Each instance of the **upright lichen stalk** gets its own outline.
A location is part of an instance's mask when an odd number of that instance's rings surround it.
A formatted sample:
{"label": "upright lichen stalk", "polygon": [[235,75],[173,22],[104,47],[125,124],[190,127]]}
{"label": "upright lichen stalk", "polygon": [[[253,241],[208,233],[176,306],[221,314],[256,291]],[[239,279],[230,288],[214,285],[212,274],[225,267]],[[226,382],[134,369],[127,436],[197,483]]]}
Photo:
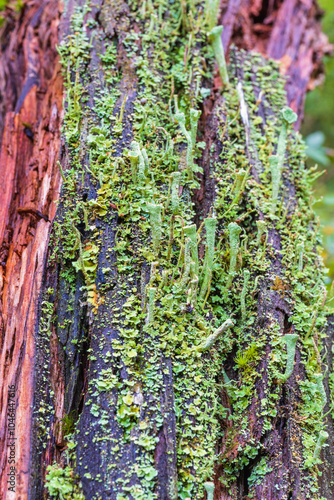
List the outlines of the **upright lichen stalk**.
{"label": "upright lichen stalk", "polygon": [[198,351],[204,351],[210,349],[217,341],[227,329],[231,328],[234,324],[232,320],[228,319],[217,329],[201,344],[195,349]]}
{"label": "upright lichen stalk", "polygon": [[297,334],[287,334],[283,336],[286,343],[287,349],[287,355],[286,368],[285,372],[283,376],[283,380],[284,382],[292,375],[294,366],[294,361],[296,348],[296,344],[298,339],[299,338]]}
{"label": "upright lichen stalk", "polygon": [[198,249],[197,242],[197,232],[196,225],[192,225],[184,228],[184,232],[186,237],[190,238],[191,244],[191,252],[192,260],[194,261],[195,265],[195,274],[198,275],[199,269]]}
{"label": "upright lichen stalk", "polygon": [[162,231],[162,205],[158,205],[149,203],[147,205],[150,214],[150,218],[152,234],[152,241],[154,250],[157,252],[159,247]]}
{"label": "upright lichen stalk", "polygon": [[272,178],[272,200],[271,211],[273,214],[275,213],[279,189],[283,166],[285,161],[286,149],[287,135],[289,127],[298,119],[297,114],[290,108],[287,107],[283,109],[281,114],[282,118],[282,124],[280,134],[278,140],[277,147],[276,156],[269,157],[270,167]]}
{"label": "upright lichen stalk", "polygon": [[232,202],[232,205],[237,204],[241,196],[244,189],[247,177],[247,173],[244,169],[240,169],[237,173],[234,191],[235,193],[234,198]]}
{"label": "upright lichen stalk", "polygon": [[278,141],[277,147],[278,167],[279,172],[282,172],[283,165],[284,165],[286,150],[287,134],[290,127],[293,123],[295,123],[298,117],[296,113],[291,109],[291,108],[287,107],[282,110],[282,123],[281,130]]}
{"label": "upright lichen stalk", "polygon": [[245,303],[247,291],[250,275],[250,273],[248,269],[245,269],[244,272],[244,281],[242,290],[241,295],[241,305],[242,319],[245,320],[247,312],[246,311],[246,303]]}
{"label": "upright lichen stalk", "polygon": [[323,407],[326,405],[327,401],[327,397],[323,382],[323,378],[324,378],[323,374],[319,373],[320,374],[315,374],[314,377],[316,381],[316,384],[319,395],[321,399],[322,407]]}
{"label": "upright lichen stalk", "polygon": [[256,222],[257,228],[257,232],[256,245],[258,248],[259,250],[261,243],[262,236],[266,231],[267,227],[267,223],[263,220],[257,220]]}
{"label": "upright lichen stalk", "polygon": [[317,442],[314,452],[313,458],[318,459],[320,455],[321,450],[329,436],[327,432],[322,430],[323,431],[320,431]]}
{"label": "upright lichen stalk", "polygon": [[191,242],[190,238],[187,238],[185,246],[184,257],[184,269],[182,277],[181,285],[181,289],[184,290],[188,281],[190,273],[191,257],[191,246],[192,242]]}
{"label": "upright lichen stalk", "polygon": [[204,485],[204,487],[207,493],[207,500],[214,500],[214,483],[212,482],[205,482]]}
{"label": "upright lichen stalk", "polygon": [[223,86],[226,87],[229,83],[228,73],[227,70],[225,57],[224,50],[221,37],[223,29],[223,26],[217,26],[212,28],[208,34],[208,38],[211,44],[217,63],[220,76],[222,80]]}
{"label": "upright lichen stalk", "polygon": [[131,165],[132,178],[133,182],[136,182],[137,178],[137,174],[139,162],[140,150],[139,144],[137,142],[133,141],[131,144],[131,148],[129,152],[129,156]]}
{"label": "upright lichen stalk", "polygon": [[206,3],[206,13],[207,25],[209,30],[213,29],[217,24],[218,15],[219,7],[219,0],[207,0]]}
{"label": "upright lichen stalk", "polygon": [[171,196],[171,204],[172,212],[173,214],[177,214],[179,210],[179,188],[180,184],[181,174],[180,172],[174,172],[172,175]]}
{"label": "upright lichen stalk", "polygon": [[302,239],[297,245],[296,250],[297,248],[298,262],[298,271],[302,271],[303,269],[304,248],[304,242]]}
{"label": "upright lichen stalk", "polygon": [[227,288],[230,288],[235,273],[237,261],[237,257],[239,250],[239,237],[241,230],[240,226],[237,223],[233,222],[228,225],[229,234],[230,248],[230,262],[229,273],[227,283]]}
{"label": "upright lichen stalk", "polygon": [[190,133],[186,128],[186,121],[185,114],[181,112],[175,113],[174,117],[176,121],[179,125],[184,136],[187,142],[187,168],[189,180],[193,180],[194,160],[194,149],[196,144],[197,126],[198,120],[200,115],[200,111],[190,108]]}
{"label": "upright lichen stalk", "polygon": [[205,298],[206,294],[211,282],[213,265],[214,255],[215,238],[215,234],[217,222],[217,218],[208,218],[204,221],[206,232],[206,239],[207,245],[204,264],[204,275],[200,295],[200,299],[202,302]]}
{"label": "upright lichen stalk", "polygon": [[281,173],[279,169],[278,162],[278,157],[276,156],[271,156],[269,157],[269,161],[271,176],[272,187],[271,204],[271,214],[275,214],[278,197],[279,189],[280,187]]}

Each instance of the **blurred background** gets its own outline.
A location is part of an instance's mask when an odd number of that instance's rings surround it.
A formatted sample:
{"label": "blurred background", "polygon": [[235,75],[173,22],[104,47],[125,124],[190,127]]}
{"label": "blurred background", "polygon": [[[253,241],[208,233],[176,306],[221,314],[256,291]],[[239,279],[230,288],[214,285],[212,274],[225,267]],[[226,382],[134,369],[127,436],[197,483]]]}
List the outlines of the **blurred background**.
{"label": "blurred background", "polygon": [[[323,257],[328,271],[326,283],[329,290],[334,280],[334,57],[329,57],[324,60],[326,74],[324,82],[314,90],[308,94],[306,101],[305,116],[302,132],[308,146],[307,151],[309,167],[318,163],[318,170],[327,170],[316,182],[314,196],[318,201],[314,207],[320,218],[323,237],[324,251]],[[323,20],[323,30],[328,36],[330,43],[334,44],[334,0],[318,0],[319,5],[325,12]]]}

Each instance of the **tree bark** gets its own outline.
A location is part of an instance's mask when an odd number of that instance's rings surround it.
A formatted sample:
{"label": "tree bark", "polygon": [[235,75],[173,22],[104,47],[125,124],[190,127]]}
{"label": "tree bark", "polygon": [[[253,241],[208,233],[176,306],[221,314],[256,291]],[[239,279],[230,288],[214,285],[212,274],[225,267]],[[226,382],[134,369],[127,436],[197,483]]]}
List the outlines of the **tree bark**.
{"label": "tree bark", "polygon": [[[60,174],[56,164],[59,157],[62,104],[62,79],[55,46],[58,38],[57,29],[59,21],[58,1],[50,2],[28,2],[17,19],[11,11],[7,11],[8,18],[1,30],[0,84],[1,90],[0,134],[2,138],[0,162],[1,180],[0,226],[1,258],[0,276],[1,300],[0,304],[1,352],[0,370],[1,404],[0,434],[1,438],[1,482],[0,489],[2,498],[27,498],[29,483],[31,457],[34,453],[31,443],[31,434],[35,347],[36,313],[47,249],[50,225],[56,213],[55,201],[59,198]],[[17,473],[16,494],[8,492],[9,457],[7,446],[10,442],[9,427],[9,388],[12,384],[16,388],[14,400],[16,412],[15,439],[15,465]]]}
{"label": "tree bark", "polygon": [[[310,205],[313,174],[304,167],[303,145],[298,133],[306,92],[322,78],[322,57],[330,49],[319,25],[320,12],[315,2],[308,0],[261,1],[224,0],[219,15],[230,83],[222,82],[207,35],[213,5],[200,3],[97,1],[89,7],[73,0],[62,3],[27,1],[18,15],[7,9],[8,18],[1,30],[1,179],[0,233],[1,247],[1,490],[4,499],[27,498],[146,499],[211,498],[206,490],[214,486],[214,499],[333,499],[333,428],[331,414],[332,318],[326,323],[323,271],[317,238],[318,226]],[[13,400],[15,405],[15,493],[8,490],[10,423]],[[285,105],[297,112],[297,122],[287,132],[287,149],[278,150]],[[317,457],[317,439],[326,428],[330,436]],[[214,342],[212,335],[225,321],[226,329]],[[299,338],[294,352],[293,335]]]}

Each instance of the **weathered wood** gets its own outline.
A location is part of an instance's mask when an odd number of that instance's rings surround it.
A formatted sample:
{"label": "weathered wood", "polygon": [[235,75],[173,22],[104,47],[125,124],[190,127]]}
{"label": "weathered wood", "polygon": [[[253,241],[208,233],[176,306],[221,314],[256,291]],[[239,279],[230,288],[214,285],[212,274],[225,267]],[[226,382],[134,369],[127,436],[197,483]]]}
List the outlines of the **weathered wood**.
{"label": "weathered wood", "polygon": [[[27,498],[31,457],[34,453],[31,447],[31,433],[34,371],[36,315],[50,226],[56,211],[55,201],[59,198],[60,174],[56,164],[59,155],[62,106],[62,80],[55,47],[57,40],[57,29],[59,21],[58,1],[44,2],[28,2],[19,20],[17,16],[1,30],[0,78],[1,84],[1,116],[5,119],[1,123],[2,140],[0,162],[0,238],[1,252],[0,285],[1,294],[0,313],[1,356],[0,361],[0,431],[1,481],[0,486],[1,498]],[[15,399],[16,417],[15,436],[16,494],[8,493],[8,479],[9,465],[7,459],[9,436],[7,409],[9,386],[16,387]]]}
{"label": "weathered wood", "polygon": [[[62,96],[62,82],[55,49],[59,19],[58,2],[26,2],[21,18],[5,25],[3,33],[1,109],[4,121],[0,168],[4,182],[1,187],[0,225],[2,242],[1,307],[2,322],[1,379],[1,448],[5,449],[7,386],[13,384],[17,386],[17,493],[22,498],[40,499],[46,495],[44,486],[46,469],[54,460],[66,466],[68,441],[64,427],[64,417],[72,415],[77,429],[76,458],[68,462],[79,476],[86,498],[116,498],[121,491],[131,499],[136,493],[124,493],[125,479],[130,471],[128,487],[146,488],[142,498],[177,499],[177,480],[182,467],[195,478],[197,463],[180,450],[183,418],[191,416],[193,426],[199,422],[186,411],[196,400],[196,384],[191,385],[182,417],[175,412],[175,401],[182,392],[182,375],[173,374],[174,353],[158,349],[146,341],[150,331],[141,328],[143,347],[138,368],[146,374],[150,356],[155,359],[151,369],[159,389],[142,389],[143,381],[138,377],[132,398],[144,424],[162,414],[162,423],[151,429],[150,439],[156,442],[153,453],[138,443],[142,437],[140,428],[134,425],[128,438],[120,416],[120,395],[116,389],[88,391],[110,368],[124,390],[127,382],[135,381],[122,353],[120,363],[114,360],[115,342],[122,338],[119,324],[110,321],[129,296],[129,290],[135,286],[143,306],[145,301],[143,290],[150,280],[150,264],[141,258],[130,280],[117,269],[119,232],[131,230],[131,255],[136,256],[136,248],[149,244],[136,221],[129,223],[122,212],[122,195],[108,204],[106,219],[102,217],[97,206],[92,210],[87,203],[97,198],[99,186],[107,181],[93,173],[87,134],[102,122],[93,111],[101,88],[111,92],[100,56],[113,43],[117,48],[116,67],[124,72],[116,85],[119,92],[112,113],[115,121],[122,114],[121,133],[113,135],[117,160],[129,146],[134,135],[135,106],[147,97],[136,73],[136,51],[129,55],[128,33],[147,33],[150,22],[136,19],[127,2],[95,2],[81,26],[71,27],[71,18],[79,2],[69,1],[62,19],[61,41],[86,33],[92,46],[84,45],[84,54],[78,55],[79,69],[68,59],[65,71],[72,82],[66,93],[83,106],[74,86],[81,82],[87,94],[88,104],[77,121],[64,123],[67,133],[75,123],[80,133],[65,141],[60,157],[67,180],[60,198],[60,172],[56,164],[59,157]],[[222,436],[215,448],[224,464],[215,466],[215,499],[270,498],[312,498],[310,476],[302,467],[302,426],[294,417],[301,403],[299,381],[306,378],[298,348],[294,377],[282,390],[271,430],[265,429],[261,413],[261,402],[271,388],[266,367],[273,348],[270,337],[263,347],[265,354],[256,367],[259,376],[247,413],[249,420],[248,434],[232,425],[233,406],[225,389],[221,387],[225,369],[232,380],[240,380],[233,364],[237,351],[244,347],[239,339],[225,359],[223,350],[219,351],[223,362],[215,375],[218,381],[203,413],[210,412],[219,399],[226,410],[218,419]],[[315,84],[322,72],[322,56],[329,48],[320,31],[318,8],[313,1],[286,0],[282,2],[227,0],[222,5],[223,42],[226,49],[233,42],[248,52],[254,50],[279,60],[281,73],[291,76],[287,83],[287,102],[297,111],[300,124],[306,90]],[[221,176],[230,175],[224,168],[231,131],[221,134],[229,113],[218,74],[212,80],[206,76],[200,83],[212,92],[202,105],[199,133],[206,146],[198,163],[203,169],[198,190],[193,197],[195,208],[193,219],[199,225],[215,203],[218,191],[216,168]],[[270,265],[261,278],[257,293],[258,315],[253,330],[270,331],[273,320],[278,323],[281,335],[295,331],[289,319],[292,310],[284,280],[284,266],[281,255],[283,230],[271,226],[267,242],[273,253],[267,255]],[[235,55],[231,77],[251,85],[259,109],[249,111],[252,117],[262,117],[263,126],[277,116],[278,111],[259,98],[262,83],[257,81],[258,61],[251,69],[251,82],[243,74],[243,65],[250,60],[247,55]],[[96,242],[100,246],[96,274],[87,302],[87,276],[74,271],[70,260],[80,262],[79,247],[89,252]],[[219,478],[225,475],[226,464],[237,460],[253,442],[261,442],[261,452],[239,469],[238,476],[230,485],[230,492],[220,484]],[[300,195],[293,178],[296,163],[286,167],[284,208],[290,223]],[[253,131],[240,129],[241,138],[251,170],[250,185],[258,184],[261,171],[257,169],[256,148],[247,143]],[[185,64],[200,49],[205,49],[200,36],[194,46],[185,52],[183,73],[187,75],[190,91],[194,94],[197,82]],[[262,457],[266,457],[266,478],[255,485],[247,481]],[[134,462],[141,457],[149,468],[157,471],[156,483],[147,487],[142,471]],[[218,360],[216,351],[202,356],[202,381]],[[161,129],[156,131],[160,152],[165,139],[164,108],[160,108],[157,119]],[[328,500],[334,498],[328,485],[332,472],[325,464],[321,490]],[[160,85],[171,85],[162,65],[159,84],[152,88],[152,97],[159,98]],[[176,30],[182,43],[191,45],[191,38],[182,38],[187,30],[187,21],[184,17]],[[7,499],[5,456],[3,452],[1,489]],[[218,233],[227,248],[225,223],[230,221],[223,217]],[[175,143],[181,165],[186,163],[186,148]],[[47,250],[50,226],[55,216],[55,201],[61,199],[53,227],[51,243]],[[184,440],[191,450],[197,447],[195,432]],[[202,485],[195,482],[192,497],[200,498]],[[235,293],[241,293],[241,275],[234,281]],[[240,311],[228,303],[223,303],[240,320]],[[153,68],[156,63],[153,46],[148,56]],[[131,43],[141,52],[141,43],[134,37]],[[78,179],[70,173],[73,166],[81,172]],[[190,194],[191,190],[186,183],[178,191]],[[195,59],[203,73],[207,65]],[[204,420],[209,435],[214,427]],[[163,16],[168,20],[169,12],[161,6]],[[264,216],[260,208],[252,220]],[[94,415],[94,404],[98,409],[100,419]],[[152,15],[152,26],[159,20]],[[203,243],[199,257],[204,258]],[[183,499],[188,493],[179,489]],[[79,481],[73,482],[78,493]],[[196,328],[190,319],[188,327]],[[124,179],[128,183],[122,162]]]}

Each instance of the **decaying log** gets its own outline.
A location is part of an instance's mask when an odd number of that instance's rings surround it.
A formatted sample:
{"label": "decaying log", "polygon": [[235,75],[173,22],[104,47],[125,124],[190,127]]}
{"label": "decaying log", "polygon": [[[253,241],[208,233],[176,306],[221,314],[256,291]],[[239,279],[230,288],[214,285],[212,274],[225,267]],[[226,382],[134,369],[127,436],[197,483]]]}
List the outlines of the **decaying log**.
{"label": "decaying log", "polygon": [[[133,59],[136,53],[128,54],[127,33],[142,33],[143,21],[134,21],[131,4],[98,0],[84,17],[83,32],[93,36],[85,48],[84,71],[80,74],[71,60],[63,68],[73,87],[79,83],[85,86],[89,107],[78,121],[79,134],[75,140],[61,140],[63,81],[56,49],[59,22],[62,18],[59,42],[67,43],[69,34],[76,36],[71,20],[80,2],[69,0],[65,9],[56,1],[24,1],[23,11],[15,16],[12,12],[1,31],[0,88],[1,185],[0,190],[0,240],[1,244],[0,297],[1,356],[0,361],[0,451],[6,450],[8,386],[16,386],[16,464],[17,480],[15,498],[7,489],[8,466],[6,452],[1,454],[1,491],[4,499],[46,498],[45,480],[46,468],[55,460],[65,467],[68,443],[64,422],[77,429],[77,452],[71,466],[80,479],[75,479],[75,488],[82,488],[86,498],[116,498],[121,483],[142,449],[138,443],[140,432],[134,426],[131,437],[123,442],[123,428],[115,412],[119,395],[114,391],[91,395],[88,390],[92,382],[112,366],[114,375],[123,380],[130,379],[125,366],[120,370],[112,365],[110,355],[119,336],[119,327],[107,322],[124,303],[119,297],[124,283],[132,287],[116,269],[119,229],[128,230],[123,214],[114,199],[108,206],[108,220],[104,219],[96,205],[87,225],[85,203],[98,197],[97,189],[103,184],[91,171],[87,134],[91,129],[91,121],[100,124],[93,109],[101,88],[110,90],[100,57],[112,43],[116,48],[116,67],[124,73],[117,85],[119,92],[113,112],[115,118],[122,114],[124,127],[116,141],[117,157],[130,145],[133,135],[134,108],[141,90]],[[226,52],[233,43],[246,53],[231,52],[231,75],[244,82],[242,67],[252,50],[279,61],[281,73],[289,77],[286,84],[287,102],[298,114],[297,128],[301,122],[306,91],[316,85],[323,73],[322,58],[329,48],[326,38],[321,33],[319,8],[313,0],[258,1],[223,0],[221,7],[222,38]],[[229,437],[233,430],[228,415],[233,411],[226,388],[218,391],[222,405],[229,410],[219,421],[222,429],[216,451],[224,461],[215,465],[215,500],[251,498],[284,499],[311,498],[309,479],[302,465],[302,447],[299,422],[293,419],[301,402],[298,381],[305,379],[305,371],[295,367],[295,379],[285,386],[277,403],[278,413],[273,429],[265,433],[262,420],[256,417],[261,399],[265,399],[268,381],[265,375],[258,382],[248,412],[250,435],[262,443],[262,452],[244,466],[228,490],[219,482],[229,457],[234,460],[249,441],[236,428],[233,440]],[[177,462],[176,442],[180,431],[175,408],[175,377],[171,355],[164,354],[159,359],[160,392],[145,394],[152,407],[142,410],[143,421],[154,417],[159,405],[165,421],[153,430],[155,445],[153,464],[157,473],[157,482],[151,489],[152,498],[177,499],[177,477],[181,466]],[[201,106],[199,129],[204,146],[203,155],[196,161],[203,169],[193,200],[196,211],[194,218],[198,225],[208,215],[215,200],[217,185],[213,165],[223,166],[228,146],[221,132],[229,114],[217,71],[212,79],[205,77],[201,84],[211,91]],[[257,293],[258,315],[255,328],[264,331],[275,318],[283,336],[294,332],[289,318],[293,307],[286,301],[287,289],[281,274],[283,267],[280,257],[271,258],[270,265]],[[82,252],[91,250],[99,239],[99,256],[94,284],[90,283],[91,300],[87,299],[85,266],[81,267]],[[133,276],[142,304],[146,307],[144,290],[150,279],[150,265],[141,261]],[[284,179],[286,216],[291,219],[298,201],[295,184],[286,173]],[[331,459],[327,452],[320,489],[326,500],[334,498],[328,485],[333,475]],[[263,455],[268,458],[266,479],[251,487],[247,481]],[[271,227],[266,241],[278,255],[282,247],[281,230]],[[65,228],[62,237],[72,231],[73,261],[77,261],[79,272],[74,272],[68,257],[71,253],[59,236],[60,227]],[[234,368],[236,345],[223,363],[230,380],[239,380]],[[260,101],[252,116],[270,123],[272,111]],[[268,340],[257,368],[259,373],[265,373],[272,346]],[[109,427],[107,441],[103,422],[97,421],[89,399],[101,408]],[[73,205],[69,200],[72,165],[82,169],[82,178],[74,180]],[[247,150],[252,182],[259,183],[253,151]],[[258,99],[260,90],[256,80],[257,62],[251,69],[254,96]],[[144,397],[139,384],[132,397],[139,408],[144,403]],[[143,477],[134,469],[128,487],[134,486]],[[187,29],[187,20],[183,19],[179,28],[181,37]],[[60,196],[61,172],[67,180]],[[182,163],[187,155],[176,145]],[[297,348],[296,364],[300,365],[301,353]],[[203,487],[196,483],[193,498]],[[210,354],[202,356],[208,368]],[[189,38],[189,53],[196,51]],[[133,247],[142,242],[138,234]],[[73,124],[65,123],[65,134]],[[138,222],[134,222],[130,229],[135,232]],[[205,256],[203,242],[199,257]],[[189,55],[186,51],[184,73]],[[227,230],[220,224],[220,234]],[[198,44],[204,51],[202,39]]]}

